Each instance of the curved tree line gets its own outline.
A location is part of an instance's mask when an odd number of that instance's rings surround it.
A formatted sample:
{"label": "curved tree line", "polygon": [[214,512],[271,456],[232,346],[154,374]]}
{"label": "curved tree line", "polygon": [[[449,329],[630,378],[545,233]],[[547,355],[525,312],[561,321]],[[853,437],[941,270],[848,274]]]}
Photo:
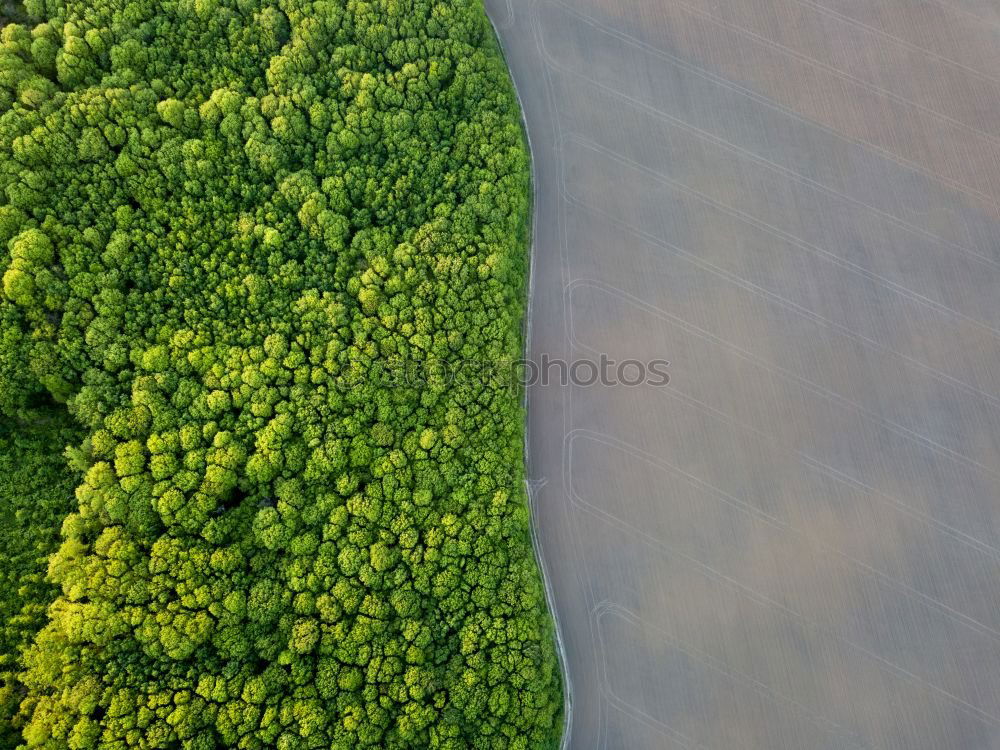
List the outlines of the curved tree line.
{"label": "curved tree line", "polygon": [[[489,368],[474,377],[390,381],[367,376],[385,365],[469,361],[501,363],[520,356],[529,167],[513,92],[479,0],[428,2],[421,0],[26,0],[21,21],[0,30],[0,410],[15,432],[0,438],[45,469],[3,479],[46,501],[3,495],[5,532],[31,541],[19,594],[3,604],[26,614],[3,635],[1,740],[41,748],[531,748],[551,746],[557,739],[562,698],[550,624],[530,543],[523,487],[519,393]],[[45,401],[65,403],[74,425],[67,421]],[[68,468],[52,463],[70,440]]]}

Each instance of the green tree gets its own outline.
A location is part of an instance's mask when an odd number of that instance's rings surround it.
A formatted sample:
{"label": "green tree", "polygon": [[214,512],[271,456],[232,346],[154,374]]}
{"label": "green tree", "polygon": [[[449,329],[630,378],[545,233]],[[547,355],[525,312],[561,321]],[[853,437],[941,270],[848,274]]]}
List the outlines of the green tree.
{"label": "green tree", "polygon": [[[528,205],[528,164],[514,95],[479,1],[136,0],[122,3],[31,0],[25,18],[0,32],[0,406],[37,477],[10,472],[16,487],[77,487],[35,514],[14,514],[1,531],[43,543],[16,566],[20,592],[2,601],[10,613],[4,743],[19,733],[31,748],[173,748],[546,747],[557,741],[561,695],[550,627],[531,549],[523,488],[520,397],[501,379],[477,373],[446,377],[464,361],[506,361],[519,357]],[[78,431],[57,440],[31,437],[37,405],[53,401],[44,410]]]}

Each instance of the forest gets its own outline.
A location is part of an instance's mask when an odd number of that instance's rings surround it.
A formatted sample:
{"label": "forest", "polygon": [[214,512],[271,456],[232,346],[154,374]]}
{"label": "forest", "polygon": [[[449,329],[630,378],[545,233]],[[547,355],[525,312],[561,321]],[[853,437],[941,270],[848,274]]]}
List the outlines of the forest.
{"label": "forest", "polygon": [[[506,382],[500,364],[520,358],[530,200],[529,163],[516,96],[480,0],[27,0],[9,8],[0,39],[0,533],[4,566],[0,574],[0,747],[88,749],[548,748],[559,743],[562,691],[551,622],[530,538],[523,465],[521,393]],[[434,363],[498,363],[472,377],[442,378]],[[411,382],[372,377],[372,373],[415,363],[429,376]]]}

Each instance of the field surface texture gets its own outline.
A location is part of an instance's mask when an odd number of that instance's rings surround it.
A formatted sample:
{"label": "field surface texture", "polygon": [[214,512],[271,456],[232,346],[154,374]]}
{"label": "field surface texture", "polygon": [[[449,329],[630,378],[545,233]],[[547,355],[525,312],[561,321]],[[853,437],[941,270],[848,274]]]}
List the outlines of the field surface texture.
{"label": "field surface texture", "polygon": [[534,358],[670,360],[668,386],[532,387],[529,393],[529,468],[539,547],[563,644],[571,699],[570,748],[985,750],[1000,747],[1000,74],[1000,5],[982,0],[731,0],[722,3],[673,0],[489,0],[525,111],[534,160],[536,194],[530,344]]}

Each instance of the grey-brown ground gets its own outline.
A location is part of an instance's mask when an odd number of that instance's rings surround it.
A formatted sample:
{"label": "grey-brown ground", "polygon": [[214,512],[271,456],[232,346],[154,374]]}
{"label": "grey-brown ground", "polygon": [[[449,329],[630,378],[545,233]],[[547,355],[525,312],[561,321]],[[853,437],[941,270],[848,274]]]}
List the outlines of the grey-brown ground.
{"label": "grey-brown ground", "polygon": [[529,461],[538,541],[563,639],[573,701],[570,744],[573,748],[637,748],[969,750],[1000,748],[1000,4],[976,0],[488,0],[524,105],[535,163],[536,201],[530,353],[567,359],[668,359],[672,380],[667,387],[534,387],[529,393]]}

